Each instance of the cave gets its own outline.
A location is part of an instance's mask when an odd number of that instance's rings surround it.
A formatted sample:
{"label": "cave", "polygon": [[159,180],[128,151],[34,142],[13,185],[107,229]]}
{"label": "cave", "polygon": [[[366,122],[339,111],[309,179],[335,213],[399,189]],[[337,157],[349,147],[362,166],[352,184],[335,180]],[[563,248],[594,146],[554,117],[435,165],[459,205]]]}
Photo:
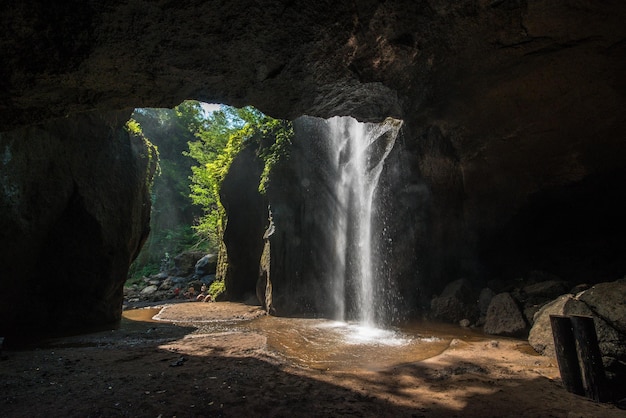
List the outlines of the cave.
{"label": "cave", "polygon": [[[625,107],[626,7],[620,2],[400,1],[343,3],[252,1],[211,3],[120,1],[2,5],[0,84],[1,221],[0,334],[18,334],[35,326],[61,329],[118,321],[121,309],[121,289],[128,268],[148,234],[149,201],[143,176],[150,171],[150,151],[130,138],[123,126],[134,107],[172,107],[187,99],[238,106],[252,105],[271,116],[293,120],[302,115],[325,118],[348,115],[371,122],[393,117],[404,121],[405,160],[427,189],[426,210],[417,216],[424,226],[418,243],[424,298],[430,297],[458,278],[467,278],[478,285],[494,280],[504,282],[540,269],[575,282],[594,283],[619,279],[626,273],[622,190],[626,176]],[[67,309],[66,299],[79,294],[84,302]]]}

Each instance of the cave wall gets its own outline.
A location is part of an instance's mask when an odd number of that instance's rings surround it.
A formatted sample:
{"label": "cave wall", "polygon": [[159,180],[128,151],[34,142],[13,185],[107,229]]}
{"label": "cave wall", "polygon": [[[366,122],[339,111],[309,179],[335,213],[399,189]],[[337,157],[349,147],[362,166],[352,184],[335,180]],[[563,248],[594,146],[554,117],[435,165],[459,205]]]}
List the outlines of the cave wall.
{"label": "cave wall", "polygon": [[[625,273],[621,200],[625,166],[626,98],[626,3],[620,1],[476,0],[453,1],[359,0],[352,2],[307,1],[173,2],[169,1],[39,2],[0,5],[0,132],[86,111],[98,112],[135,107],[171,107],[188,98],[238,105],[250,104],[275,117],[352,115],[363,120],[380,120],[389,115],[405,120],[406,161],[422,173],[429,200],[422,269],[434,291],[462,275],[477,281],[515,276],[536,267],[593,281]],[[19,224],[6,223],[7,236],[22,233]],[[26,254],[27,249],[15,245],[10,254]],[[88,215],[72,208],[70,217]],[[35,218],[45,218],[43,204]],[[24,135],[19,142],[34,141]],[[92,144],[91,153],[103,145]]]}
{"label": "cave wall", "polygon": [[0,264],[3,270],[0,279],[0,334],[27,336],[62,330],[77,330],[87,326],[113,323],[120,319],[124,283],[130,263],[136,256],[148,233],[150,209],[149,180],[155,169],[155,161],[149,158],[149,151],[141,138],[131,136],[123,127],[131,112],[113,112],[102,115],[82,115],[0,134],[2,189],[0,193]]}
{"label": "cave wall", "polygon": [[220,252],[220,262],[225,270],[222,274],[226,288],[225,297],[231,300],[242,300],[256,293],[256,285],[259,272],[259,266],[263,249],[263,235],[268,223],[268,206],[267,199],[259,191],[259,182],[265,163],[257,156],[258,143],[251,139],[234,158],[220,189],[220,199],[225,210],[226,218],[226,224],[222,239],[226,252]]}

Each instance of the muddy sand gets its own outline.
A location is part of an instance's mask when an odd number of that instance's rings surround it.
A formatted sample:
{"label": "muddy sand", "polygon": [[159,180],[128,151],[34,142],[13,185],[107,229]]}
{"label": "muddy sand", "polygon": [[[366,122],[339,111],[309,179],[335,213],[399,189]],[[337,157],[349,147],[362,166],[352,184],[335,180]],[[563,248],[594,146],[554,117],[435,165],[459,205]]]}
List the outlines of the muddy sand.
{"label": "muddy sand", "polygon": [[7,417],[393,417],[626,417],[626,412],[608,404],[600,404],[569,393],[562,387],[555,359],[535,355],[525,341],[487,336],[451,339],[441,353],[420,361],[406,361],[380,369],[317,369],[292,361],[269,345],[262,329],[232,326],[238,323],[247,323],[264,314],[258,307],[234,303],[185,303],[165,306],[156,316],[160,321],[150,319],[158,310],[127,311],[119,329],[48,340],[33,345],[4,349],[0,363],[0,416]]}

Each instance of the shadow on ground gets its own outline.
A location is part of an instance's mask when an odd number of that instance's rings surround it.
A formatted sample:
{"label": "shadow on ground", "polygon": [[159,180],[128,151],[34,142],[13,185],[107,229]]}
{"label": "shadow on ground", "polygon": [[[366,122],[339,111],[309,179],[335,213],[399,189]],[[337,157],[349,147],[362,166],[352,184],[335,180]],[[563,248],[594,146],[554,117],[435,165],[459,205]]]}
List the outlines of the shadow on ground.
{"label": "shadow on ground", "polygon": [[[556,397],[571,396],[573,402],[588,402],[565,392],[558,383],[543,377],[529,380],[509,379],[493,380],[478,366],[458,360],[442,368],[420,363],[401,365],[381,372],[357,373],[328,373],[295,368],[276,355],[259,348],[264,338],[256,333],[239,333],[245,344],[236,347],[230,346],[234,334],[226,331],[212,335],[196,334],[196,327],[127,321],[119,329],[41,342],[38,346],[3,352],[4,360],[0,362],[0,414],[4,417],[317,417],[355,416],[372,417],[569,416],[571,408],[551,407],[550,402],[558,403]],[[596,416],[617,416],[618,411],[599,405]]]}

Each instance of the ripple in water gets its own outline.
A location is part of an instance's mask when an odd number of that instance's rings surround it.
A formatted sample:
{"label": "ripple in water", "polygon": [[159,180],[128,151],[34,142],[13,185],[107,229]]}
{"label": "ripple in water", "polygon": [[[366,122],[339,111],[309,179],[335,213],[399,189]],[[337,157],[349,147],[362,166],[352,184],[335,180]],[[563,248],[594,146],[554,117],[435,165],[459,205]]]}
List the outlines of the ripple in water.
{"label": "ripple in water", "polygon": [[374,328],[354,323],[314,319],[263,317],[249,324],[254,330],[266,336],[268,347],[284,356],[295,363],[307,367],[326,370],[383,369],[399,364],[414,362],[438,355],[449,346],[450,339],[433,335],[424,336],[415,332],[406,332],[399,330]]}

